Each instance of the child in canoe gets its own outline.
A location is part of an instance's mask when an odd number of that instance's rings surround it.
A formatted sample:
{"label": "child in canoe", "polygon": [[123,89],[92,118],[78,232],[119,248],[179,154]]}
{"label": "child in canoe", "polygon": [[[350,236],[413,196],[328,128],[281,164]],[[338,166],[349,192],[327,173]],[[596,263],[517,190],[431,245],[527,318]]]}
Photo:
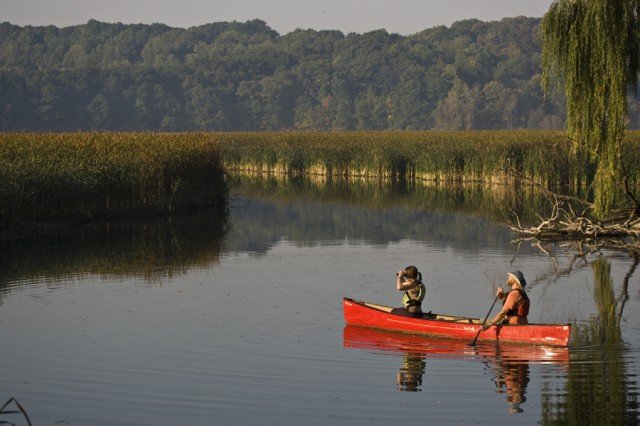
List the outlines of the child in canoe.
{"label": "child in canoe", "polygon": [[413,317],[422,317],[422,311],[421,306],[426,294],[426,288],[422,281],[422,275],[415,266],[409,266],[402,270],[398,271],[397,275],[396,286],[397,290],[404,292],[403,299],[403,308],[394,308],[391,313]]}

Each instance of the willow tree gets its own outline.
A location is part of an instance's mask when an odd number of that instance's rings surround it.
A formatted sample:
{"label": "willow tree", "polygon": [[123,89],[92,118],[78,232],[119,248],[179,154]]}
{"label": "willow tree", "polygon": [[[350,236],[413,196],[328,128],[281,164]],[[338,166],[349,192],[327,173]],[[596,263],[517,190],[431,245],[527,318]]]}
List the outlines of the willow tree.
{"label": "willow tree", "polygon": [[551,75],[557,74],[564,83],[567,101],[567,116],[566,129],[569,136],[574,142],[574,153],[583,155],[595,168],[593,183],[595,215],[603,217],[612,209],[614,189],[622,181],[621,147],[627,115],[627,95],[630,89],[637,93],[637,82],[640,59],[639,41],[640,23],[640,0],[555,0],[542,20],[541,30],[542,36],[543,86],[548,92]]}

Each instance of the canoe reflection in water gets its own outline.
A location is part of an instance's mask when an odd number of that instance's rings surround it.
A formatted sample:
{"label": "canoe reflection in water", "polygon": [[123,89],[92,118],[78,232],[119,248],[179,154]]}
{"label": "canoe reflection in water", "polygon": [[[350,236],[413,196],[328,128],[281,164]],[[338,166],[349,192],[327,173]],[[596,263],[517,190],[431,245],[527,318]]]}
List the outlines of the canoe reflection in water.
{"label": "canoe reflection in water", "polygon": [[397,373],[397,390],[402,391],[421,391],[428,358],[476,359],[489,367],[494,376],[491,380],[495,382],[498,393],[506,393],[506,398],[509,405],[509,412],[518,413],[523,411],[520,405],[526,401],[526,389],[529,382],[529,363],[548,364],[569,364],[569,353],[567,347],[547,347],[536,345],[501,343],[479,343],[474,346],[469,346],[467,341],[462,340],[438,338],[421,335],[404,334],[351,325],[346,325],[343,331],[343,346],[347,348],[394,352],[403,355],[403,362]]}

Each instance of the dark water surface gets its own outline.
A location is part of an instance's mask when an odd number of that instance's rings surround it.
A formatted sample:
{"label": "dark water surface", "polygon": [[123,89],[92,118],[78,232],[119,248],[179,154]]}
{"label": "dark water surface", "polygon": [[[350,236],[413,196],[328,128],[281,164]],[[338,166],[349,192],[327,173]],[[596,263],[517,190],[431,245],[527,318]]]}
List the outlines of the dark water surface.
{"label": "dark water surface", "polygon": [[[512,207],[523,213],[536,202],[481,189],[393,188],[377,184],[292,182],[247,180],[234,183],[229,220],[207,213],[168,221],[98,224],[19,243],[5,243],[0,250],[0,405],[15,396],[36,424],[280,425],[371,424],[536,424],[638,424],[638,375],[640,364],[640,285],[633,258],[619,253],[575,263],[569,273],[569,259],[558,251],[559,276],[549,258],[524,243],[517,254],[507,229],[496,222]],[[493,300],[494,286],[503,284],[507,270],[522,269],[530,283],[531,322],[570,322],[575,326],[569,349],[483,343],[472,349],[463,342],[410,336],[345,327],[340,304],[344,295],[396,306],[402,295],[394,290],[395,271],[412,263],[422,271],[428,288],[427,311],[483,317]],[[0,421],[24,424],[19,414],[0,414]]]}

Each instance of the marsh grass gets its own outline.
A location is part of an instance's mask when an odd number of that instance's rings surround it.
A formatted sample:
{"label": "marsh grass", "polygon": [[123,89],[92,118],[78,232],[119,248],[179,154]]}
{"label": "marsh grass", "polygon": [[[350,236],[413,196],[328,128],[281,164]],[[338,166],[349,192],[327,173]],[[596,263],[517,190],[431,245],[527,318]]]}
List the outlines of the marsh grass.
{"label": "marsh grass", "polygon": [[[396,132],[391,131],[369,132],[299,132],[223,133],[216,136],[225,167],[232,172],[298,174],[440,181],[445,182],[477,182],[493,184],[511,183],[516,175],[522,181],[538,183],[550,187],[583,187],[590,181],[591,169],[580,157],[572,155],[572,144],[562,131],[468,131],[452,132],[436,131]],[[640,168],[640,132],[629,132],[623,145],[623,160],[625,168],[636,178]]]}
{"label": "marsh grass", "polygon": [[210,134],[96,133],[71,133],[49,134],[22,133],[18,134],[0,134],[0,225],[6,227],[18,223],[57,220],[74,220],[116,216],[155,215],[225,203],[226,189],[221,161]]}
{"label": "marsh grass", "polygon": [[[0,229],[16,223],[61,220],[162,214],[224,203],[226,199],[225,170],[231,173],[256,173],[317,176],[327,179],[336,176],[364,179],[385,179],[395,181],[428,181],[440,183],[467,183],[472,182],[517,188],[531,182],[575,192],[593,178],[593,168],[571,153],[571,143],[562,132],[532,131],[481,131],[459,132],[425,131],[416,132],[373,131],[369,132],[257,132],[205,133],[122,133],[0,134]],[[635,187],[640,169],[640,132],[628,132],[623,145],[622,167],[632,175],[631,182]]]}

